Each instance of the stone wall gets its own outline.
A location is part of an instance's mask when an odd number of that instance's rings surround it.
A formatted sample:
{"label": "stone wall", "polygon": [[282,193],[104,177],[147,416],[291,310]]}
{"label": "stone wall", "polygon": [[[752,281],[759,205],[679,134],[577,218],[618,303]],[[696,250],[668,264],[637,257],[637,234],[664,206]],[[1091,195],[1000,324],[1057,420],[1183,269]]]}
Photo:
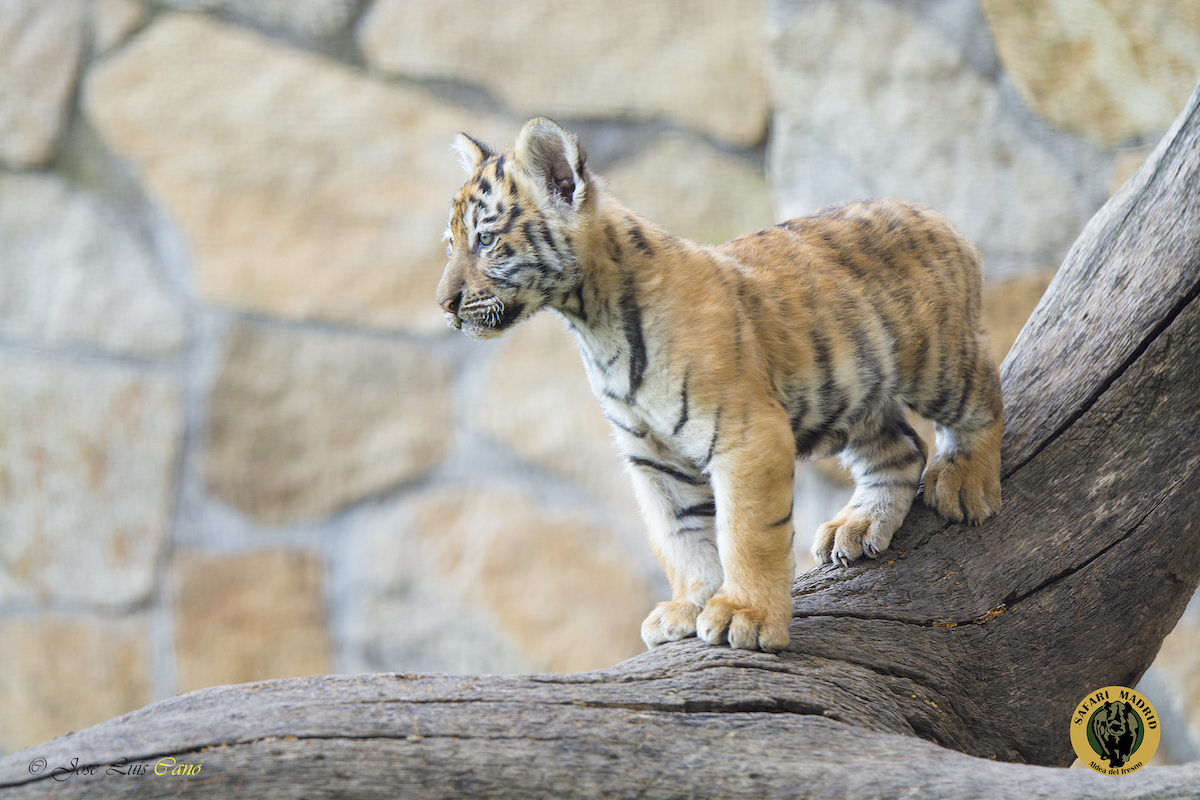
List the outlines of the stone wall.
{"label": "stone wall", "polygon": [[[668,590],[641,532],[632,498],[568,337],[551,317],[533,319],[500,341],[477,345],[445,330],[432,297],[444,258],[440,239],[448,202],[462,179],[448,142],[460,129],[505,146],[528,115],[548,112],[580,133],[593,165],[629,204],[680,234],[711,243],[852,196],[895,195],[938,205],[979,242],[988,264],[988,325],[1002,355],[1082,225],[1165,131],[1200,73],[1200,14],[1191,0],[930,0],[926,2],[731,0],[584,3],[462,0],[11,0],[0,6],[0,751],[11,751],[184,691],[215,684],[342,671],[578,671],[608,665],[639,652],[639,620]],[[1196,612],[1186,618],[1154,676],[1179,719],[1183,758],[1200,738]],[[835,464],[804,469],[797,487],[801,564],[813,531],[848,495]]]}

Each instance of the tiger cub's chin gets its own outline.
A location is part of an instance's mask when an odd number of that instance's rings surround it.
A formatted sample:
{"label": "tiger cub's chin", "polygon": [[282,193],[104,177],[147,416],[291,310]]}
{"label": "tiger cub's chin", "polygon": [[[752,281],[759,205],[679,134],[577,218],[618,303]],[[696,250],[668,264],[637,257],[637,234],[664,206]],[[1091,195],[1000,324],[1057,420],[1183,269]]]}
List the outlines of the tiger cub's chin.
{"label": "tiger cub's chin", "polygon": [[[791,610],[794,459],[839,453],[856,481],[848,506],[818,530],[813,552],[818,562],[844,565],[885,552],[924,479],[926,502],[951,521],[979,524],[1000,510],[1000,444],[1003,416],[999,377],[980,323],[981,260],[977,249],[943,216],[926,206],[886,199],[846,203],[708,248],[673,236],[622,206],[591,171],[575,137],[547,118],[527,122],[512,148],[499,153],[463,133],[455,146],[469,177],[452,204],[446,235],[449,259],[436,294],[450,324],[476,339],[495,338],[538,308],[550,308],[566,318],[575,336],[588,378],[623,454],[652,544],[671,581],[672,599],[655,607],[641,627],[648,647],[694,635],[714,644],[772,651],[786,647]],[[931,456],[904,418],[907,409],[934,422],[936,446]]]}

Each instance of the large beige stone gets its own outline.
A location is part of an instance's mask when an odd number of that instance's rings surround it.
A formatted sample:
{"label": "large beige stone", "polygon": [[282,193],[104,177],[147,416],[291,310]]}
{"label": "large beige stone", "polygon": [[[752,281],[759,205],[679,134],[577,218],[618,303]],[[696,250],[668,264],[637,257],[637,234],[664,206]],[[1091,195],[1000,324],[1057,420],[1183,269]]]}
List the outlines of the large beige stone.
{"label": "large beige stone", "polygon": [[636,523],[638,515],[632,489],[612,440],[611,429],[590,389],[578,351],[560,319],[543,312],[510,331],[488,368],[486,381],[470,410],[469,423],[551,474],[579,484],[610,504],[624,524]]}
{"label": "large beige stone", "polygon": [[300,551],[266,551],[246,555],[224,556],[182,554],[175,564],[176,607],[174,648],[178,691],[183,692],[211,686],[279,678],[326,674],[331,671],[331,646],[325,611],[323,562],[316,556]]}
{"label": "large beige stone", "polygon": [[165,356],[179,349],[188,334],[182,305],[168,295],[155,274],[154,255],[134,223],[89,192],[77,190],[51,174],[0,173],[0,334],[22,342],[49,345],[80,345],[116,354],[144,357]]}
{"label": "large beige stone", "polygon": [[120,45],[146,20],[149,10],[140,0],[91,0],[91,18],[93,45],[96,52],[102,54]]}
{"label": "large beige stone", "polygon": [[[525,670],[569,672],[605,667],[643,651],[639,628],[652,603],[643,574],[616,533],[592,523],[577,510],[545,507],[521,492],[481,489],[436,491],[420,497],[395,516],[381,521],[372,533],[373,542],[365,551],[373,559],[368,568],[377,576],[360,584],[385,590],[394,610],[409,609],[405,615],[376,621],[380,631],[408,644],[408,658],[422,658],[412,647],[424,643],[443,658],[453,655],[453,648],[476,648],[476,641],[461,639],[473,626],[494,631],[478,643],[477,660],[491,655],[480,650],[490,645],[496,653],[482,668],[486,671]],[[389,669],[412,668],[395,662]],[[422,598],[437,598],[426,606]]]}
{"label": "large beige stone", "polygon": [[1032,0],[1016,3],[1005,0],[981,0],[1003,64],[1025,101],[1053,124],[1066,130],[1085,134],[1105,146],[1112,146],[1132,137],[1161,135],[1180,113],[1200,74],[1200,5],[1193,0]]}
{"label": "large beige stone", "polygon": [[119,618],[68,618],[56,615],[15,616],[0,621],[0,743],[0,753],[29,747],[143,707],[151,700],[149,626],[142,616]]}
{"label": "large beige stone", "polygon": [[86,17],[84,0],[6,0],[0,7],[0,161],[18,167],[42,166],[50,161],[68,114],[83,44]]}
{"label": "large beige stone", "polygon": [[183,425],[181,396],[172,378],[115,366],[101,366],[7,354],[0,355],[0,602],[58,602],[118,606],[145,601],[154,587],[155,571],[166,536]]}
{"label": "large beige stone", "polygon": [[1170,703],[1174,722],[1181,723],[1185,730],[1164,731],[1164,736],[1168,735],[1179,744],[1186,744],[1178,750],[1191,750],[1190,757],[1195,758],[1200,748],[1200,608],[1194,600],[1192,606],[1165,639],[1152,667],[1161,682],[1161,688],[1170,696],[1152,699],[1161,707]]}
{"label": "large beige stone", "polygon": [[203,457],[203,471],[209,492],[262,523],[279,524],[315,519],[425,473],[444,456],[452,436],[453,416],[449,367],[404,344],[365,336],[319,333],[239,322],[227,334],[222,362],[209,401],[208,434]]}
{"label": "large beige stone", "polygon": [[676,134],[666,134],[637,156],[618,163],[606,173],[610,189],[623,203],[677,235],[707,244],[718,244],[743,234],[775,223],[771,192],[761,166]]}
{"label": "large beige stone", "polygon": [[361,324],[445,331],[433,297],[445,259],[441,238],[449,205],[464,177],[448,146],[456,131],[468,129],[503,142],[516,133],[508,128],[500,137],[497,124],[437,101],[419,90],[375,82],[344,66],[286,46],[250,32],[191,14],[168,14],[88,74],[85,101],[87,112],[113,150],[131,161],[149,191],[181,225],[192,250],[198,293],[206,300],[295,319],[326,319]]}
{"label": "large beige stone", "polygon": [[[438,672],[458,674],[500,674],[545,671],[548,663],[523,652],[520,643],[501,626],[493,610],[478,603],[469,580],[448,577],[439,566],[437,530],[421,536],[414,522],[413,511],[433,513],[454,494],[440,492],[374,518],[340,542],[332,564],[331,585],[339,615],[339,670],[350,672]],[[521,524],[521,520],[509,519],[503,525]],[[485,501],[492,493],[484,493],[480,498]]]}
{"label": "large beige stone", "polygon": [[792,217],[855,198],[889,196],[924,202],[942,211],[979,245],[992,278],[1058,265],[1088,219],[1106,198],[1110,159],[1089,146],[1071,142],[1030,122],[1018,104],[1007,99],[993,78],[973,68],[967,52],[970,42],[955,42],[918,15],[913,5],[860,0],[779,5],[772,21],[772,92],[775,108],[769,159],[780,217]]}
{"label": "large beige stone", "polygon": [[591,3],[527,0],[498,7],[487,0],[378,0],[359,27],[359,42],[370,65],[384,72],[421,77],[450,78],[481,85],[521,114],[592,118],[663,118],[738,145],[752,145],[765,137],[768,110],[764,73],[763,0],[698,0],[686,3],[625,0]]}

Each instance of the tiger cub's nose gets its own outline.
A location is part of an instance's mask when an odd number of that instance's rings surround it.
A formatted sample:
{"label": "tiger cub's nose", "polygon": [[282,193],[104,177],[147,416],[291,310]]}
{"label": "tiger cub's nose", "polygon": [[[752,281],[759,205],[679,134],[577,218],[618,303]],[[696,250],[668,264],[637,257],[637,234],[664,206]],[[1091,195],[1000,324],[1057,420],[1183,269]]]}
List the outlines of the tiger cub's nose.
{"label": "tiger cub's nose", "polygon": [[447,313],[452,314],[457,313],[461,300],[461,293],[457,293],[440,303],[441,308]]}

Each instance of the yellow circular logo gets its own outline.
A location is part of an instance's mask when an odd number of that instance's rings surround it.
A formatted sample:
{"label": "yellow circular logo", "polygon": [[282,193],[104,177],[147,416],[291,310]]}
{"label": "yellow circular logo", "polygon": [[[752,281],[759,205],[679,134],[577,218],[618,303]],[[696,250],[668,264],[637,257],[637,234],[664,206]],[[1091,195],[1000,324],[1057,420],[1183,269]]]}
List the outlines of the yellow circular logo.
{"label": "yellow circular logo", "polygon": [[1126,687],[1110,686],[1092,692],[1077,705],[1071,721],[1071,739],[1074,750],[1082,763],[1097,772],[1108,775],[1123,775],[1131,773],[1145,765],[1156,752],[1161,734],[1159,720],[1153,707],[1143,695]]}

